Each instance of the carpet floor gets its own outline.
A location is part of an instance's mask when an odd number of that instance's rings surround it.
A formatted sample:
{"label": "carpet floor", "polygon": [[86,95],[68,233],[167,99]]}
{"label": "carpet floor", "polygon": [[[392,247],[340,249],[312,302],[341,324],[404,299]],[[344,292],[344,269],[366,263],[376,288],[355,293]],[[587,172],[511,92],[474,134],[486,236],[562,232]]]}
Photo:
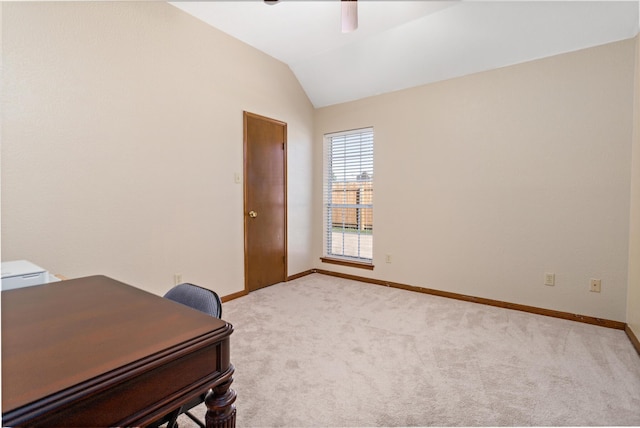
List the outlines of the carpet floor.
{"label": "carpet floor", "polygon": [[[223,319],[233,324],[235,330],[231,338],[231,359],[236,369],[232,387],[237,393],[237,427],[351,427],[376,426],[640,426],[640,358],[623,331],[516,311],[368,284],[313,273],[297,280],[275,285],[223,304]],[[196,427],[187,417],[181,415],[179,422],[181,428]],[[193,411],[203,419],[206,408],[202,404]]]}

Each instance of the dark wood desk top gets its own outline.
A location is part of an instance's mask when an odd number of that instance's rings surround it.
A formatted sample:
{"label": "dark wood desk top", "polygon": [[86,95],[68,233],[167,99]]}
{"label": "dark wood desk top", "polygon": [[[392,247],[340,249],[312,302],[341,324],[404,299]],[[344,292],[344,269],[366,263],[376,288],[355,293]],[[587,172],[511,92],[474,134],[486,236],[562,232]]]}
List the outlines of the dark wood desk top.
{"label": "dark wood desk top", "polygon": [[121,382],[115,378],[149,371],[163,363],[155,363],[188,348],[190,353],[202,343],[214,344],[226,340],[226,358],[223,352],[222,361],[213,361],[209,372],[222,372],[230,366],[228,359],[228,338],[233,328],[225,322],[168,300],[103,276],[93,276],[78,279],[2,292],[2,403],[3,419],[9,413],[31,403],[54,400],[57,395],[69,397],[73,390],[90,389],[106,388]]}

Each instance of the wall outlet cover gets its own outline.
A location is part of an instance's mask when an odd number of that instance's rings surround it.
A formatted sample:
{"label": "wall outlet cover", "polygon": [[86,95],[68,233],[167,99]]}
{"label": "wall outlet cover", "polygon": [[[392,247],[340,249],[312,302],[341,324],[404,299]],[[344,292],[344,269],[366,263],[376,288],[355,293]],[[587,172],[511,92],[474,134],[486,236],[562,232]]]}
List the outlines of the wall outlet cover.
{"label": "wall outlet cover", "polygon": [[548,286],[554,286],[555,284],[555,274],[553,273],[545,273],[544,278],[544,284]]}

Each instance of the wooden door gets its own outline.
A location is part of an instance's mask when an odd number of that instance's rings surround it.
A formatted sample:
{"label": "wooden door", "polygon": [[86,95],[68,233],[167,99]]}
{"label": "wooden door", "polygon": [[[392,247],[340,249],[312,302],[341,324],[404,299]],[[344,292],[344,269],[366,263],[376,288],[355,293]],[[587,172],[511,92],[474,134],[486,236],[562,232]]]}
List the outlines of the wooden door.
{"label": "wooden door", "polygon": [[245,290],[249,292],[287,280],[286,265],[287,261],[286,246],[286,147],[287,125],[282,122],[250,113],[244,111],[244,222],[245,244]]}

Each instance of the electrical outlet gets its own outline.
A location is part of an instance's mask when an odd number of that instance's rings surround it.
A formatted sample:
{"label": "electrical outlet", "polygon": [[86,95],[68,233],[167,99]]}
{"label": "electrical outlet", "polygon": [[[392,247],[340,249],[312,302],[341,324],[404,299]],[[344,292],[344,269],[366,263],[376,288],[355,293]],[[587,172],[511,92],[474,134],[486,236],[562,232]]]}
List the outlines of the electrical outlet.
{"label": "electrical outlet", "polygon": [[386,263],[390,263],[392,262],[392,258],[391,254],[386,254],[385,257],[385,261]]}
{"label": "electrical outlet", "polygon": [[590,282],[590,291],[600,293],[601,291],[601,280],[599,279],[591,279]]}
{"label": "electrical outlet", "polygon": [[555,274],[553,273],[545,273],[544,278],[544,285],[550,286],[554,286],[555,284]]}
{"label": "electrical outlet", "polygon": [[174,285],[178,285],[178,284],[182,283],[182,275],[178,273],[174,274]]}

